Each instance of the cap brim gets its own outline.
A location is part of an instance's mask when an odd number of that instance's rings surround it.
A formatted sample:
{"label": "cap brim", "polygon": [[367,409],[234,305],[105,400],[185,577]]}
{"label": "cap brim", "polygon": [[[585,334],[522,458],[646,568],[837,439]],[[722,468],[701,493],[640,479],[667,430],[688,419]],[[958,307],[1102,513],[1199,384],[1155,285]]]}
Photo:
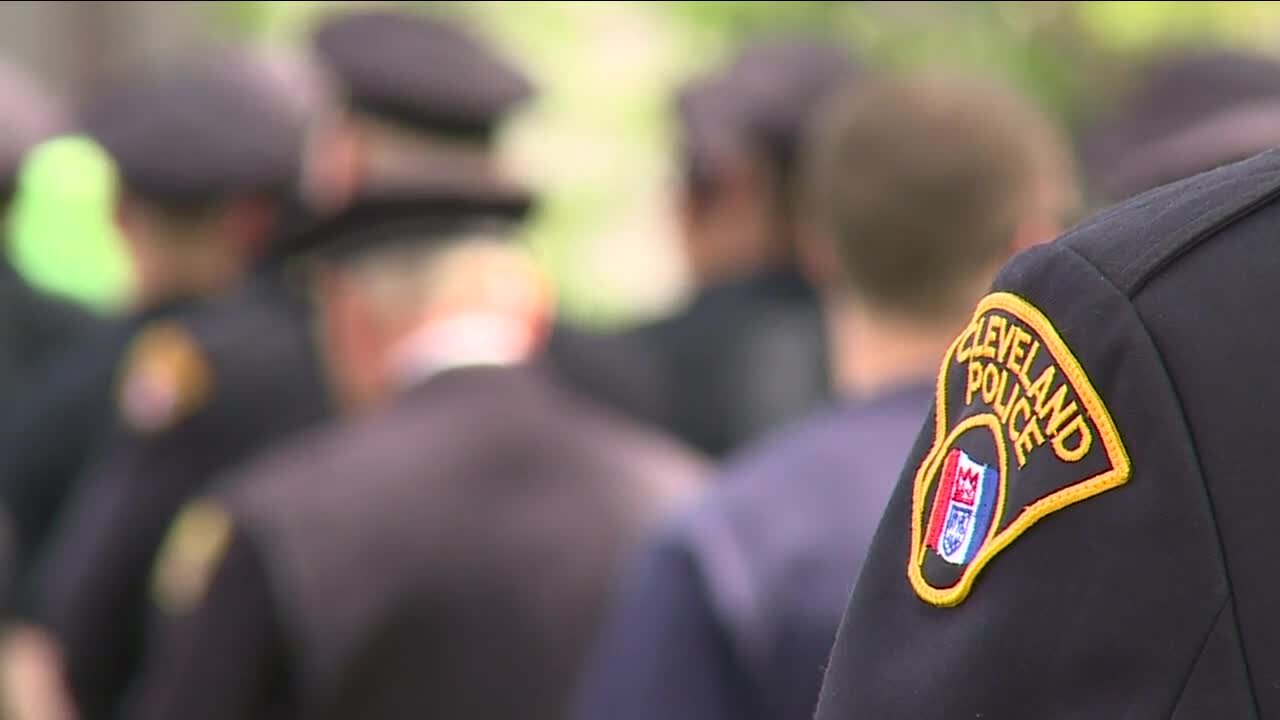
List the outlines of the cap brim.
{"label": "cap brim", "polygon": [[445,239],[464,228],[486,224],[514,225],[525,219],[534,210],[535,200],[529,189],[513,185],[491,185],[484,187],[469,187],[419,184],[414,186],[388,185],[368,188],[358,194],[343,210],[314,222],[289,243],[290,253],[316,253],[328,255],[348,255],[388,244],[409,242],[430,243]]}
{"label": "cap brim", "polygon": [[1100,179],[1100,188],[1108,197],[1118,199],[1130,196],[1158,186],[1249,157],[1270,148],[1280,146],[1280,101],[1252,103],[1220,112],[1179,132],[1137,144],[1121,156]]}

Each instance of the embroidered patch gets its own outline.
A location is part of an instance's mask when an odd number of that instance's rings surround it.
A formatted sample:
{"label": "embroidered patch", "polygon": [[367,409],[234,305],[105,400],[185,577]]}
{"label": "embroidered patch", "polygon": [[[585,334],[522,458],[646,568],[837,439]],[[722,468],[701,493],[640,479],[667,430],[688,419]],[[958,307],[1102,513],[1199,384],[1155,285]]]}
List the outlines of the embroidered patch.
{"label": "embroidered patch", "polygon": [[944,608],[964,601],[978,574],[994,556],[1040,519],[1067,506],[1126,483],[1130,474],[1130,460],[1109,413],[1078,361],[1047,318],[1026,300],[1009,293],[994,293],[980,303],[971,322],[947,351],[937,381],[935,440],[915,475],[911,523],[912,549],[907,575],[914,589],[924,601]]}
{"label": "embroidered patch", "polygon": [[209,397],[212,384],[212,372],[202,352],[186,330],[176,324],[162,323],[144,330],[134,342],[127,359],[119,392],[120,413],[129,426],[139,432],[150,433],[167,429],[203,406]]}
{"label": "embroidered patch", "polygon": [[159,609],[171,615],[183,614],[197,607],[203,599],[229,545],[233,530],[231,518],[222,507],[210,501],[200,500],[192,503],[181,512],[173,524],[158,556],[152,579],[152,599]]}

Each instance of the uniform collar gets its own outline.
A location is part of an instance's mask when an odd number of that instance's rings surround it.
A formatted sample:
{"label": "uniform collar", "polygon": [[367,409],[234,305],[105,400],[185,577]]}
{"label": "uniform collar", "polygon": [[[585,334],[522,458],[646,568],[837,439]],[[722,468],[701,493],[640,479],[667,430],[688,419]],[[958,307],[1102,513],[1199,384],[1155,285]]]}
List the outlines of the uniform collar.
{"label": "uniform collar", "polygon": [[743,298],[755,297],[790,298],[806,300],[816,298],[816,292],[810,282],[797,270],[793,268],[782,267],[762,270],[752,274],[708,285],[697,293],[695,304],[711,304],[727,301],[736,301]]}
{"label": "uniform collar", "polygon": [[887,406],[902,403],[916,404],[922,400],[927,401],[931,399],[935,386],[935,378],[923,376],[918,378],[902,380],[866,393],[850,393],[845,395],[842,404],[846,406],[859,408]]}
{"label": "uniform collar", "polygon": [[392,352],[389,362],[393,381],[402,390],[423,385],[446,372],[472,367],[510,367],[525,364],[529,359],[529,330],[522,324],[496,315],[478,314],[459,315],[446,320],[425,325],[400,342]]}

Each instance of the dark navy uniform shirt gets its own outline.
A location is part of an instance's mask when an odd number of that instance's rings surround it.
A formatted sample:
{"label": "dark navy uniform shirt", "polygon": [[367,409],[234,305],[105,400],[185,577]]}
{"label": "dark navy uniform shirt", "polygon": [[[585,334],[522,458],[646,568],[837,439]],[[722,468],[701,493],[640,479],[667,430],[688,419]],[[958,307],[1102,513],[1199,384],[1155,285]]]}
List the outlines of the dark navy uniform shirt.
{"label": "dark navy uniform shirt", "polygon": [[867,400],[845,402],[796,423],[730,464],[707,498],[653,541],[636,560],[622,588],[615,614],[587,673],[576,711],[578,720],[737,720],[809,717],[813,712],[826,661],[847,597],[891,489],[930,402],[930,387],[921,384],[902,387]]}
{"label": "dark navy uniform shirt", "polygon": [[829,396],[825,329],[817,293],[798,273],[787,271],[764,274],[705,289],[681,312],[619,334],[598,336],[562,330],[554,337],[548,354],[565,380],[590,395],[629,414],[659,426],[712,457],[722,457],[785,422],[800,417]]}
{"label": "dark navy uniform shirt", "polygon": [[65,511],[64,526],[40,566],[35,589],[38,617],[52,628],[64,648],[68,684],[82,716],[112,717],[139,660],[147,621],[149,575],[153,559],[174,516],[187,499],[205,490],[216,478],[277,440],[330,416],[329,396],[312,342],[309,311],[275,273],[266,273],[225,296],[202,304],[168,322],[190,340],[187,364],[199,363],[204,379],[195,405],[184,404],[180,396],[153,405],[172,414],[153,427],[140,428],[130,419],[128,402],[116,409],[120,434],[100,456]]}
{"label": "dark navy uniform shirt", "polygon": [[1280,292],[1280,153],[1272,152],[1149,192],[1085,222],[1059,240],[1016,257],[1002,272],[941,366],[936,404],[887,507],[835,645],[818,715],[821,720],[864,718],[1171,718],[1175,720],[1280,717],[1280,578],[1275,570],[1280,484],[1276,482],[1279,338],[1274,319]]}
{"label": "dark navy uniform shirt", "polygon": [[8,609],[26,613],[28,571],[40,555],[64,505],[90,461],[115,430],[113,393],[122,359],[140,328],[176,313],[188,304],[185,300],[175,300],[110,321],[96,320],[74,338],[66,338],[60,348],[47,348],[38,370],[31,371],[23,383],[12,391],[0,417],[0,508],[8,517],[12,533],[5,578],[13,593],[5,599],[18,604]]}
{"label": "dark navy uniform shirt", "polygon": [[[255,461],[213,497],[190,506],[158,566],[159,585],[180,589],[191,575],[207,577],[208,587],[168,605],[166,627],[142,677],[131,718],[333,718],[365,720],[431,718],[560,720],[575,674],[603,615],[623,549],[698,490],[705,466],[684,449],[565,393],[535,368],[463,366],[437,373],[408,390],[394,405],[371,416],[310,432]],[[228,547],[222,559],[204,556],[200,527],[192,517],[224,515]]]}

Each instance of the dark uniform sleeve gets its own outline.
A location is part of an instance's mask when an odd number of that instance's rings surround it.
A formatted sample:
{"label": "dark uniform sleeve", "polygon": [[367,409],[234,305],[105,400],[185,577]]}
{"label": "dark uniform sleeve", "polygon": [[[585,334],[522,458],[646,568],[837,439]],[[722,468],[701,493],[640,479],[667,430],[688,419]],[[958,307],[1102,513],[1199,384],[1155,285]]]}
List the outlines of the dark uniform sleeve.
{"label": "dark uniform sleeve", "polygon": [[[181,484],[162,480],[190,473],[185,456],[175,453],[141,456],[123,452],[87,480],[67,511],[66,522],[41,566],[37,599],[39,619],[48,624],[63,647],[69,688],[81,714],[94,718],[112,712],[137,668],[146,618],[147,594],[150,567],[171,520],[185,499]],[[148,467],[137,467],[145,459]]]}
{"label": "dark uniform sleeve", "polygon": [[233,536],[201,602],[192,609],[179,611],[176,617],[161,618],[161,630],[140,678],[128,718],[134,720],[204,719],[285,720],[298,716],[289,693],[287,658],[269,587],[269,578],[255,547],[245,535]]}
{"label": "dark uniform sleeve", "polygon": [[[1146,322],[1128,295],[1068,244],[1059,243],[1025,253],[1007,267],[940,364],[935,409],[889,503],[837,637],[819,706],[818,720],[863,718],[1252,717],[1234,625],[1213,517],[1181,408]],[[1208,700],[1218,709],[1198,715],[1196,703]]]}
{"label": "dark uniform sleeve", "polygon": [[180,324],[161,321],[135,335],[119,371],[121,380],[109,415],[114,434],[87,467],[61,516],[50,544],[36,568],[33,610],[36,620],[48,626],[63,647],[69,691],[83,716],[100,717],[113,713],[137,666],[145,627],[147,582],[154,557],[175,514],[191,494],[189,478],[198,475],[200,456],[185,451],[192,432],[199,428],[189,418],[205,405],[211,372],[201,352]]}
{"label": "dark uniform sleeve", "polygon": [[[136,340],[120,384],[119,416],[129,434],[107,450],[104,460],[95,464],[47,561],[42,564],[40,598],[45,618],[64,647],[70,689],[83,711],[115,708],[137,673],[148,608],[148,586],[156,555],[175,516],[187,502],[205,492],[223,474],[271,442],[324,416],[324,390],[311,363],[304,320],[275,300],[247,292],[196,322],[163,324],[148,329]],[[219,339],[216,348],[208,342],[209,336]]]}
{"label": "dark uniform sleeve", "polygon": [[[114,417],[111,398],[120,340],[104,333],[79,344],[29,381],[0,419],[0,504],[12,520],[14,566],[7,571],[20,592],[31,561],[38,557],[68,497],[72,494],[87,459],[91,456]],[[21,596],[15,599],[20,603],[27,599]]]}
{"label": "dark uniform sleeve", "polygon": [[26,308],[29,326],[28,339],[33,349],[37,350],[33,355],[33,367],[39,367],[38,363],[45,362],[57,356],[83,338],[104,326],[104,321],[76,303],[59,299],[51,295],[33,292],[32,307]]}
{"label": "dark uniform sleeve", "polygon": [[714,616],[696,568],[687,548],[666,538],[643,551],[622,587],[617,605],[585,674],[575,706],[574,720],[750,720],[759,706],[751,701],[745,676],[735,665],[730,648]]}

